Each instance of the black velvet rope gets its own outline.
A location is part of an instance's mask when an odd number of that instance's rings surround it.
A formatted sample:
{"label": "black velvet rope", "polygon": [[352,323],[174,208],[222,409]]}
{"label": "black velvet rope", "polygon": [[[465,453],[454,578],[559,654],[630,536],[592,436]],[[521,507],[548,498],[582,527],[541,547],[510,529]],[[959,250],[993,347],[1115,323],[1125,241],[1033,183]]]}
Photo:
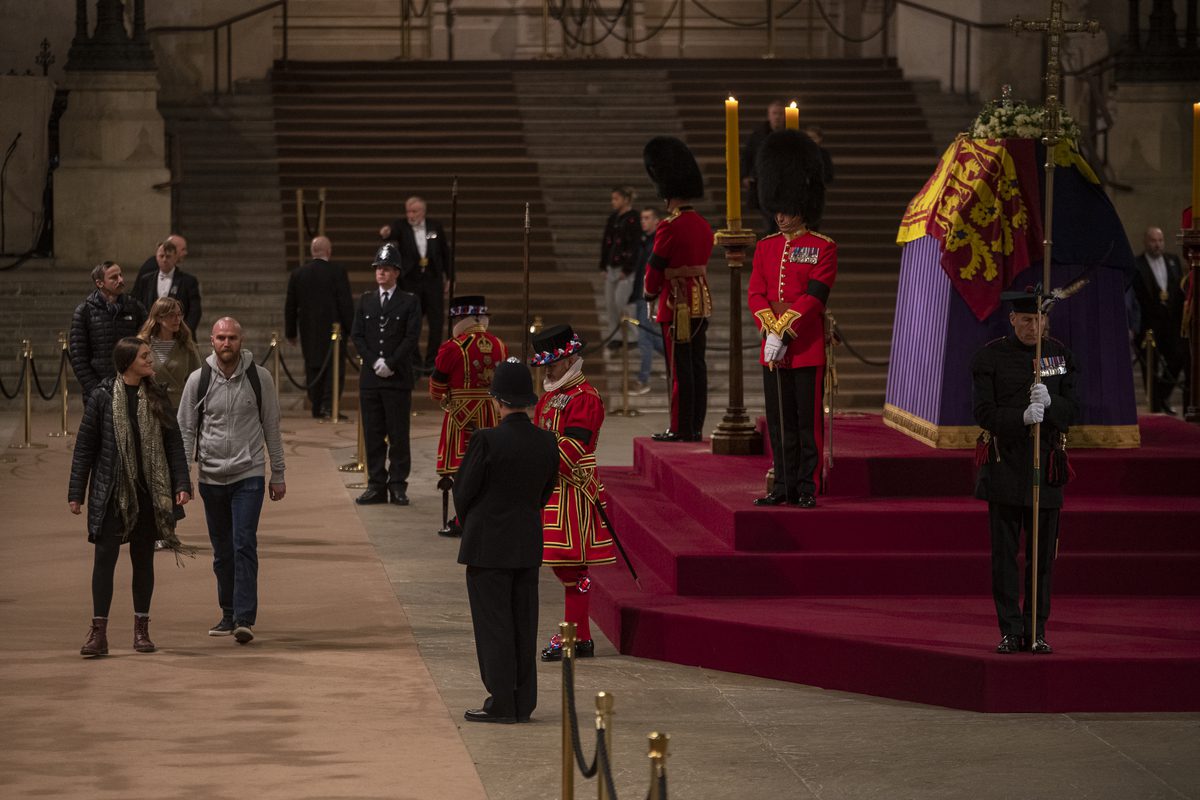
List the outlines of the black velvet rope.
{"label": "black velvet rope", "polygon": [[30,359],[30,364],[34,387],[43,400],[48,401],[53,400],[57,395],[62,384],[63,373],[62,366],[66,361],[67,354],[66,351],[62,351],[59,368],[55,383],[51,391],[47,393],[43,390],[36,366],[36,360],[31,354]]}
{"label": "black velvet rope", "polygon": [[563,672],[562,679],[567,690],[567,702],[573,749],[576,762],[584,778],[591,778],[596,775],[600,764],[600,742],[603,738],[603,732],[598,730],[597,754],[590,767],[586,766],[582,750],[576,709],[574,687],[574,659],[563,656]]}
{"label": "black velvet rope", "polygon": [[0,393],[7,399],[11,400],[16,398],[22,390],[24,385],[25,375],[23,356],[17,360],[21,367],[17,383],[11,394],[4,386],[2,378],[0,378]]}

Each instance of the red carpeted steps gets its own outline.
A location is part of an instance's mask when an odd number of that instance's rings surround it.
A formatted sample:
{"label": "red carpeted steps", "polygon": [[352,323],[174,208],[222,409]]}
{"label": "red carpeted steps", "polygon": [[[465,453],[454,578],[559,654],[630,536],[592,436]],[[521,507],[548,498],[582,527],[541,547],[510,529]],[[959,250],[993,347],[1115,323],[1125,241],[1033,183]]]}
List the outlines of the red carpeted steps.
{"label": "red carpeted steps", "polygon": [[[706,446],[635,441],[634,467],[603,469],[612,520],[642,576],[643,592],[618,568],[601,570],[594,586],[593,616],[625,653],[860,692],[985,711],[1200,709],[1200,446],[1200,431],[1161,416],[1143,419],[1141,450],[1072,451],[1078,478],[1069,489],[1055,574],[1055,602],[1047,637],[1059,652],[1050,657],[998,656],[990,651],[998,637],[991,598],[986,505],[969,497],[973,472],[970,453],[930,450],[868,418],[837,421],[837,454],[831,488],[816,510],[754,509],[749,501],[763,491],[765,458],[711,456]],[[1187,688],[1175,682],[1190,674]]]}

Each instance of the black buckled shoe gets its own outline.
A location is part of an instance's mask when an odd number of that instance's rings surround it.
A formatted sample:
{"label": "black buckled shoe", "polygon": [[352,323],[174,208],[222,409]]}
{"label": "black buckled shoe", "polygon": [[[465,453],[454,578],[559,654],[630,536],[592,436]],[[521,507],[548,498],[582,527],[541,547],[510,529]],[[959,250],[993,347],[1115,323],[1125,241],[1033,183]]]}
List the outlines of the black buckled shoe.
{"label": "black buckled shoe", "polygon": [[787,501],[786,495],[782,493],[772,492],[764,496],[757,498],[753,501],[753,505],[758,507],[769,506],[775,506],[784,505]]}
{"label": "black buckled shoe", "polygon": [[994,651],[999,654],[1011,654],[1019,652],[1021,648],[1021,636],[1014,634],[1008,634],[1003,636]]}
{"label": "black buckled shoe", "polygon": [[[563,650],[560,636],[555,634],[546,648],[541,651],[541,660],[545,662],[554,662],[561,661],[563,657]],[[589,658],[594,657],[594,641],[592,639],[576,641],[574,652],[576,658]]]}
{"label": "black buckled shoe", "polygon": [[674,431],[668,429],[668,430],[659,433],[655,433],[651,435],[652,440],[662,442],[675,442],[686,441],[685,437]]}
{"label": "black buckled shoe", "polygon": [[1032,653],[1036,655],[1047,655],[1053,653],[1053,649],[1040,634],[1028,649]]}
{"label": "black buckled shoe", "polygon": [[811,494],[801,494],[794,500],[790,500],[789,503],[800,508],[815,508],[817,504],[815,497]]}
{"label": "black buckled shoe", "polygon": [[359,505],[382,504],[389,502],[386,490],[373,488],[369,488],[354,500]]}

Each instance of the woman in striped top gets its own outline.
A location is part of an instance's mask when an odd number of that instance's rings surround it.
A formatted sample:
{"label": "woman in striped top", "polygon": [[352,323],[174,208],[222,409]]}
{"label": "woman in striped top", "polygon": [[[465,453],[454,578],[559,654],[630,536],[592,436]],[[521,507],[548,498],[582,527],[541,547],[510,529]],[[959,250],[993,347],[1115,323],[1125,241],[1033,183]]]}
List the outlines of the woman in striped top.
{"label": "woman in striped top", "polygon": [[184,385],[189,375],[202,366],[191,331],[183,320],[183,310],[178,300],[170,297],[162,297],[154,302],[146,322],[139,333],[139,338],[149,344],[155,360],[155,380],[165,388],[173,410],[177,408]]}

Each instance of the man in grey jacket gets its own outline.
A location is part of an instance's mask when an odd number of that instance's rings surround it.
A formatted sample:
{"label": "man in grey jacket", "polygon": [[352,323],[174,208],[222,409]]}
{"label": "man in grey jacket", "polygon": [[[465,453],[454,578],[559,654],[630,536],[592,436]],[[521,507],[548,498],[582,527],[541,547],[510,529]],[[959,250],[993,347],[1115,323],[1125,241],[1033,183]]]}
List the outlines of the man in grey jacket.
{"label": "man in grey jacket", "polygon": [[214,324],[211,336],[213,351],[201,368],[188,376],[177,413],[186,453],[198,462],[200,491],[212,545],[222,619],[208,631],[210,636],[232,635],[242,645],[252,640],[257,611],[257,528],[264,495],[264,474],[268,455],[270,463],[269,497],[274,501],[281,500],[286,492],[283,448],[279,428],[280,415],[276,391],[269,372],[255,363],[250,352],[242,352],[242,328],[234,318],[224,316]]}

